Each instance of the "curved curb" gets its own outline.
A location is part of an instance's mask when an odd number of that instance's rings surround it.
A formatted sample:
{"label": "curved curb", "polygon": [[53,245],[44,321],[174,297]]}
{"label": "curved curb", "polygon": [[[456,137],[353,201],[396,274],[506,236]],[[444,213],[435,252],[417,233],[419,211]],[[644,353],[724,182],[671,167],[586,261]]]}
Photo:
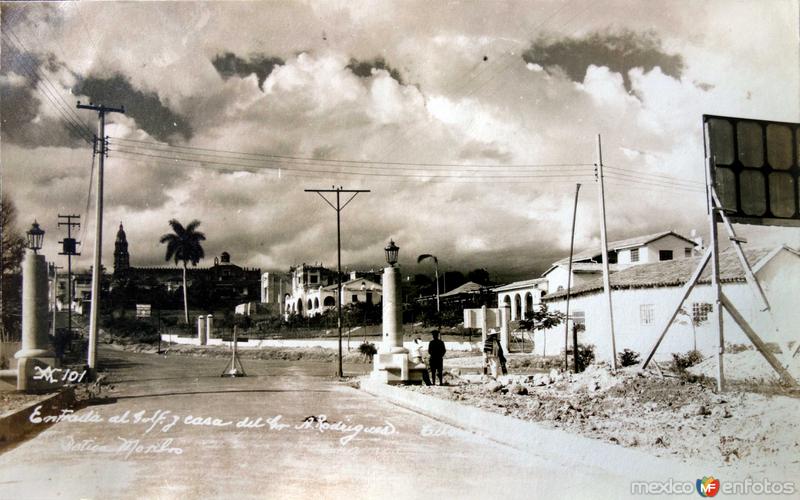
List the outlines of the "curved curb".
{"label": "curved curb", "polygon": [[0,416],[0,449],[23,440],[26,436],[34,431],[46,428],[48,424],[35,424],[30,422],[29,418],[34,408],[40,405],[42,414],[57,414],[62,409],[71,407],[75,401],[75,392],[73,388],[64,388],[58,392],[28,404],[19,409],[8,412]]}
{"label": "curved curb", "polygon": [[521,451],[544,457],[567,468],[588,468],[628,480],[663,480],[670,477],[682,480],[694,479],[708,474],[707,467],[699,464],[689,464],[666,458],[661,458],[639,451],[554,429],[546,428],[535,423],[501,415],[477,408],[396,387],[385,385],[363,378],[360,382],[361,390],[400,406],[462,429],[472,432]]}

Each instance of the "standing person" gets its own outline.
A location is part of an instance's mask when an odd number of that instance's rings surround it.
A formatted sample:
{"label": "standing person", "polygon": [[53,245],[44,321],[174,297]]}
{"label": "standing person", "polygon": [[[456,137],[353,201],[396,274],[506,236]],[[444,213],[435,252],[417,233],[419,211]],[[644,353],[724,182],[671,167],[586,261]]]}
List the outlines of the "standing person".
{"label": "standing person", "polygon": [[490,329],[485,341],[483,350],[486,358],[486,362],[491,370],[492,377],[496,378],[498,374],[498,368],[500,368],[502,374],[505,375],[507,374],[506,360],[496,330]]}
{"label": "standing person", "polygon": [[[425,365],[425,363],[421,352],[423,345],[419,336],[414,339],[414,343],[409,351],[409,358],[411,362],[417,365]],[[426,366],[422,373],[423,381],[425,385],[430,386],[431,384],[430,378],[428,374],[428,367]]]}
{"label": "standing person", "polygon": [[446,352],[446,348],[444,342],[439,339],[439,334],[438,330],[433,330],[432,335],[433,339],[429,342],[428,349],[430,367],[432,383],[435,385],[436,375],[438,371],[440,385],[443,385],[443,358]]}

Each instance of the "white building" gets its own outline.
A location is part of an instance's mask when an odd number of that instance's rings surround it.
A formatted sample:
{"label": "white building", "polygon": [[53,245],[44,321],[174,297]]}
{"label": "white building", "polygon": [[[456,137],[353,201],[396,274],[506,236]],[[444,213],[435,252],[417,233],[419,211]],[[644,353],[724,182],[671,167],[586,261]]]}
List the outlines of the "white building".
{"label": "white building", "polygon": [[511,311],[511,320],[516,321],[520,319],[524,319],[527,312],[532,311],[534,306],[540,304],[540,298],[546,294],[548,289],[548,280],[545,278],[539,278],[515,282],[493,289],[498,295],[498,307],[509,307]]}
{"label": "white building", "polygon": [[[337,291],[336,272],[320,266],[310,266],[304,264],[291,268],[291,288],[284,293],[284,311],[286,315],[296,314],[305,317],[318,315],[329,309],[337,306]],[[356,271],[351,271],[349,280],[342,282],[342,293],[341,302],[343,306],[357,302],[368,302],[374,304],[380,303],[382,298],[382,287],[373,277],[373,273],[360,273]]]}
{"label": "white building", "polygon": [[284,311],[284,300],[286,292],[290,290],[290,281],[285,273],[265,272],[261,274],[260,291],[260,302],[267,305],[267,307],[270,311],[279,312]]}
{"label": "white building", "polygon": [[[680,235],[672,231],[665,231],[659,233],[651,234],[608,243],[609,261],[609,268],[612,272],[633,266],[656,262],[678,260],[694,257],[698,242]],[[578,253],[573,256],[572,276],[572,287],[579,287],[596,279],[597,276],[602,274],[602,253],[599,247]],[[555,263],[542,275],[548,282],[548,293],[566,289],[568,273],[569,256]]]}
{"label": "white building", "polygon": [[[747,249],[746,255],[771,304],[771,315],[760,311],[759,303],[748,284],[734,252],[730,250],[720,253],[720,271],[723,290],[735,306],[765,342],[783,342],[800,339],[797,310],[800,293],[800,252],[784,246],[772,249]],[[666,322],[680,296],[680,289],[690,278],[700,258],[682,258],[676,260],[631,266],[610,275],[611,282],[616,346],[617,353],[627,348],[646,356]],[[709,263],[699,282],[683,305],[683,313],[676,318],[658,350],[656,358],[670,358],[671,353],[685,352],[695,348],[707,355],[715,353],[719,345],[714,323],[713,293],[709,284],[710,268]],[[611,345],[602,277],[574,286],[570,294],[570,317],[585,324],[585,331],[579,334],[579,343],[595,345],[597,359],[611,359]],[[535,350],[538,354],[558,355],[564,348],[564,324],[554,329],[534,334]],[[749,344],[749,340],[727,313],[724,318],[725,343]],[[559,290],[544,296],[541,300],[552,310],[565,311],[566,290]],[[693,326],[692,318],[699,321],[699,325]]]}

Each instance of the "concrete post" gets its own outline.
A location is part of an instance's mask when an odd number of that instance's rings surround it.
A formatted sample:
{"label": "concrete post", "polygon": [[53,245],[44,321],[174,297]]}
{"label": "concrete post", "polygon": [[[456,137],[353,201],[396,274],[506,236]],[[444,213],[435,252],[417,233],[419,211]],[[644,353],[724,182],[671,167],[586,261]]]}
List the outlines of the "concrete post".
{"label": "concrete post", "polygon": [[207,339],[211,339],[213,332],[213,315],[209,313],[206,317],[206,337]]}
{"label": "concrete post", "polygon": [[510,308],[504,307],[499,307],[500,331],[500,339],[501,345],[505,353],[509,353],[509,330],[510,312]]}
{"label": "concrete post", "polygon": [[55,356],[50,347],[48,336],[48,289],[47,264],[43,255],[38,255],[32,250],[27,250],[23,262],[22,339],[21,350],[16,353],[14,357],[18,360],[18,373],[17,390],[36,390],[39,385],[32,378],[34,374],[34,366],[52,366],[55,360]]}
{"label": "concrete post", "polygon": [[400,276],[398,268],[391,266],[385,268],[382,279],[383,307],[382,315],[383,325],[383,338],[380,353],[404,353],[408,351],[403,348],[402,313],[402,303],[400,295]]}
{"label": "concrete post", "polygon": [[398,268],[391,266],[384,269],[382,280],[382,298],[383,302],[382,321],[383,335],[381,344],[377,355],[373,357],[373,379],[383,383],[392,384],[405,383],[422,380],[422,372],[418,370],[412,371],[409,366],[408,350],[403,347],[402,314],[402,305],[400,293],[400,276]]}
{"label": "concrete post", "polygon": [[206,317],[200,314],[197,319],[197,333],[199,345],[207,345],[206,326]]}

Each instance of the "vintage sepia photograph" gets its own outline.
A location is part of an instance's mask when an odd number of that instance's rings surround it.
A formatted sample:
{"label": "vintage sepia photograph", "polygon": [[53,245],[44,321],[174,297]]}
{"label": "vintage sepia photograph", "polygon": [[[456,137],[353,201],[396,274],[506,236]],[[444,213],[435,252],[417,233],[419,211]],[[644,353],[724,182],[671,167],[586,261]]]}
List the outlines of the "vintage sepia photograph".
{"label": "vintage sepia photograph", "polygon": [[800,498],[800,0],[462,0],[0,1],[0,499],[463,499]]}

